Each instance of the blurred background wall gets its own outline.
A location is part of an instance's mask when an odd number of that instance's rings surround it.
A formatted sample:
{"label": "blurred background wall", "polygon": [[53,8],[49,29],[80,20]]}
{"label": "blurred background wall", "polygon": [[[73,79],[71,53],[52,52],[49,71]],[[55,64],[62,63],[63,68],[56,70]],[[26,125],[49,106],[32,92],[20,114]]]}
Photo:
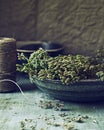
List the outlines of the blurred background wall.
{"label": "blurred background wall", "polygon": [[0,37],[4,36],[17,38],[16,39],[19,41],[36,40],[47,40],[55,42],[58,42],[62,44],[67,48],[65,52],[77,54],[75,53],[86,54],[92,54],[98,49],[104,47],[104,0],[0,0]]}

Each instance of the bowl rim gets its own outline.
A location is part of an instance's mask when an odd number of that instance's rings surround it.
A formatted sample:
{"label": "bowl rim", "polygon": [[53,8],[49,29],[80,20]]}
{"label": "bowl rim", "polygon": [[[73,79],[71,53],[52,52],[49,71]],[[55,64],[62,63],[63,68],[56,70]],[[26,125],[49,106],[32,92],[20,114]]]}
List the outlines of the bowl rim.
{"label": "bowl rim", "polygon": [[[87,82],[87,83],[91,82],[95,83],[93,82],[104,82],[104,81],[103,81],[99,79],[82,79],[78,81],[73,83],[67,84],[70,85],[78,83],[83,83]],[[48,82],[60,83],[64,85],[66,85],[62,83],[61,80],[55,79],[40,79],[36,76],[31,76],[33,77],[29,76],[33,79],[35,79],[41,81],[47,81],[45,82],[49,81]]]}
{"label": "bowl rim", "polygon": [[32,78],[34,77],[30,77],[30,81],[38,87],[43,88],[44,88],[55,91],[64,91],[69,92],[67,91],[74,92],[79,92],[77,93],[82,92],[80,93],[85,92],[83,93],[98,91],[104,91],[104,87],[101,86],[104,86],[104,81],[98,80],[100,79],[95,79],[81,80],[77,82],[68,84],[69,85],[63,84],[62,83],[60,80],[46,80],[48,79],[44,80],[40,80],[40,79],[36,77]]}
{"label": "bowl rim", "polygon": [[[43,41],[26,41],[27,42],[27,44],[25,44],[25,42],[23,42],[24,44],[23,45],[30,45],[28,43],[30,43],[30,44],[34,44],[34,45],[37,44],[38,45],[39,44],[39,45],[43,45],[44,42]],[[57,51],[60,51],[64,49],[64,46],[61,46],[61,44],[59,44],[60,46],[59,48],[56,49],[45,49],[46,52],[57,52]],[[37,50],[25,50],[25,49],[21,49],[17,47],[16,51],[17,50],[17,52],[21,52],[21,53],[23,52],[23,53],[31,53]],[[17,42],[18,44],[19,42]],[[21,47],[22,47],[22,44]],[[22,41],[21,41],[22,42]],[[40,48],[41,48],[41,47]]]}

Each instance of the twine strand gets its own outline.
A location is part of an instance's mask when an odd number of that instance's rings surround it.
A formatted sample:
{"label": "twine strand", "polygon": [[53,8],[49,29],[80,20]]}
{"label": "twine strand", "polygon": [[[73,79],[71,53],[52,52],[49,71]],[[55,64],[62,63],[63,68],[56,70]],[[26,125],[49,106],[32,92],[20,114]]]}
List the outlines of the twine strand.
{"label": "twine strand", "polygon": [[0,82],[11,82],[15,84],[19,89],[21,93],[24,97],[24,98],[28,99],[25,95],[20,86],[18,83],[10,79],[4,79],[0,80]]}

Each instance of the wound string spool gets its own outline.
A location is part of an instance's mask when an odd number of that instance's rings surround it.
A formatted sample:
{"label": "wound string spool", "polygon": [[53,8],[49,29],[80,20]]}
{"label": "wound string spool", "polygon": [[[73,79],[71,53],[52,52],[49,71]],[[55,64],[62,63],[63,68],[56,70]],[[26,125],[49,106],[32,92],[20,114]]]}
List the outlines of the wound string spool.
{"label": "wound string spool", "polygon": [[[0,37],[0,80],[7,79],[14,80],[15,82],[16,78],[16,40],[13,38]],[[0,85],[0,92],[7,92],[14,91],[15,89],[15,85],[13,83],[9,82],[1,82]]]}

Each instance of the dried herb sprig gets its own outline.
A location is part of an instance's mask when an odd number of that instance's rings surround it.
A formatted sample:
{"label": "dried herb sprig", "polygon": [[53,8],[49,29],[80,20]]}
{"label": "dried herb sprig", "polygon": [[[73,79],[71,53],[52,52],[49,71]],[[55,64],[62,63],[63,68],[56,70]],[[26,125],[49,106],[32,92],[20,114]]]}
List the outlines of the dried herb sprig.
{"label": "dried herb sprig", "polygon": [[53,109],[57,111],[60,111],[64,109],[64,103],[57,100],[52,101],[54,100],[40,100],[39,105],[39,107],[46,109]]}

